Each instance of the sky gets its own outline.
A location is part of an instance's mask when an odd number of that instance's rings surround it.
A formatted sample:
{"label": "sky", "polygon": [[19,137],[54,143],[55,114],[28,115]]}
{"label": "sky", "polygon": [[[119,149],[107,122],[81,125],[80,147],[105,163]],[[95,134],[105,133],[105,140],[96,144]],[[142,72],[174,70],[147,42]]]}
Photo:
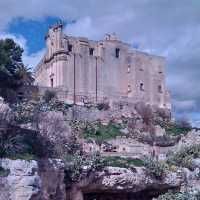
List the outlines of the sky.
{"label": "sky", "polygon": [[120,39],[145,52],[166,57],[166,81],[172,97],[173,111],[174,116],[189,119],[195,126],[200,126],[200,50],[200,0],[102,0],[0,0],[0,38],[12,38],[24,48],[23,60],[26,65],[34,68],[41,58],[45,51],[45,45],[44,38],[49,26],[60,20],[64,21],[65,25],[64,32],[67,34],[77,36],[84,36],[96,40],[102,39],[106,33],[116,33]]}

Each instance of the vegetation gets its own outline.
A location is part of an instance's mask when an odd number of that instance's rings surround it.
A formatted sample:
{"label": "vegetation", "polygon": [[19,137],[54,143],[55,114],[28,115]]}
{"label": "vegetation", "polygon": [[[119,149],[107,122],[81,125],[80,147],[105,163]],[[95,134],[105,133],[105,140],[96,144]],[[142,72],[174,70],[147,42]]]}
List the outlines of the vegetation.
{"label": "vegetation", "polygon": [[94,153],[90,155],[86,156],[79,153],[75,153],[74,155],[70,154],[69,154],[64,158],[65,164],[65,175],[66,183],[69,182],[67,183],[71,184],[71,182],[76,182],[84,178],[88,177],[91,173],[92,172],[100,170],[104,167],[104,163],[102,159],[101,158],[99,153]]}
{"label": "vegetation", "polygon": [[198,192],[188,192],[180,193],[182,192],[176,193],[169,192],[163,195],[161,195],[155,200],[199,200],[200,198],[200,193]]}
{"label": "vegetation", "polygon": [[52,100],[56,98],[56,92],[54,91],[46,90],[44,94],[43,99],[46,103],[48,103]]}
{"label": "vegetation", "polygon": [[5,177],[9,175],[10,171],[9,169],[4,169],[4,168],[0,166],[0,177]]}
{"label": "vegetation", "polygon": [[149,158],[146,158],[144,161],[144,165],[147,169],[150,175],[152,175],[156,178],[158,179],[162,179],[164,173],[166,168],[166,165],[165,164],[158,161],[155,161]]}
{"label": "vegetation", "polygon": [[97,109],[101,111],[102,110],[109,110],[110,107],[108,103],[101,103],[97,104]]}
{"label": "vegetation", "polygon": [[169,157],[167,161],[168,164],[172,165],[181,166],[179,167],[184,167],[188,168],[192,170],[194,169],[193,163],[193,159],[195,158],[199,158],[200,156],[200,145],[198,144],[199,145],[195,145],[183,148],[179,151],[175,153],[172,153]]}
{"label": "vegetation", "polygon": [[56,99],[52,99],[51,101],[47,102],[42,100],[38,100],[24,101],[20,103],[13,105],[12,109],[13,109],[15,117],[15,121],[18,123],[38,123],[38,117],[39,113],[44,113],[48,111],[59,111],[66,115],[69,107],[69,105],[61,101],[59,101]]}
{"label": "vegetation", "polygon": [[173,136],[169,135],[157,136],[153,134],[143,134],[139,136],[138,139],[140,142],[150,144],[148,145],[152,145],[154,144],[161,147],[166,147],[173,146],[180,140],[180,136]]}
{"label": "vegetation", "polygon": [[172,123],[167,122],[169,123],[162,122],[160,125],[164,128],[165,128],[167,134],[170,135],[174,136],[185,135],[192,129],[189,123],[186,121],[180,120],[182,121],[179,121],[174,123],[170,122]]}
{"label": "vegetation", "polygon": [[144,166],[144,162],[141,160],[137,158],[133,159],[135,158],[125,158],[117,156],[108,156],[103,158],[104,164],[106,166],[118,167],[127,168],[136,167],[140,167]]}
{"label": "vegetation", "polygon": [[121,129],[120,125],[115,124],[110,122],[108,125],[102,125],[101,123],[91,124],[87,124],[84,129],[83,132],[83,137],[86,139],[92,138],[96,140],[97,143],[103,143],[103,141],[104,141],[115,138],[120,135],[121,135],[120,129]]}
{"label": "vegetation", "polygon": [[23,49],[18,45],[11,39],[6,39],[4,40],[0,40],[0,96],[1,96],[7,101],[13,101],[15,96],[16,96],[16,91],[20,86],[32,84],[33,80],[34,80],[30,71],[22,62],[22,57]]}
{"label": "vegetation", "polygon": [[28,160],[47,157],[52,157],[54,156],[54,152],[53,145],[45,138],[35,132],[31,131],[28,131],[13,128],[6,132],[4,132],[0,133],[0,158],[5,158],[3,157],[14,159],[23,159]]}

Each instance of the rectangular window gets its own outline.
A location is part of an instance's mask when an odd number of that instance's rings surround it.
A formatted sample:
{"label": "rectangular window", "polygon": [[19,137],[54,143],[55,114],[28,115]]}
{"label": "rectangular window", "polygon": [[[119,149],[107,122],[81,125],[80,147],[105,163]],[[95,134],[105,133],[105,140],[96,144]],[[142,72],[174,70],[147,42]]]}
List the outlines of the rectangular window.
{"label": "rectangular window", "polygon": [[68,51],[71,52],[72,52],[73,46],[70,44],[68,44]]}
{"label": "rectangular window", "polygon": [[54,87],[54,83],[53,78],[50,79],[51,85],[51,87]]}
{"label": "rectangular window", "polygon": [[160,84],[158,87],[158,92],[161,93],[162,93],[162,86]]}
{"label": "rectangular window", "polygon": [[115,54],[116,58],[119,58],[120,54],[120,49],[118,48],[116,48],[116,53],[115,51],[116,56]]}
{"label": "rectangular window", "polygon": [[89,51],[89,55],[92,55],[93,57],[94,53],[94,48],[90,48]]}

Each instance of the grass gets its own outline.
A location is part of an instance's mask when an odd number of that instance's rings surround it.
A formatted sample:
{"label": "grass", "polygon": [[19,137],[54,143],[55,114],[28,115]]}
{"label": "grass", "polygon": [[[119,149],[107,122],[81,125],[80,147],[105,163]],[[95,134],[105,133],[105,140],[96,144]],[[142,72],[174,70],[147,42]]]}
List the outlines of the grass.
{"label": "grass", "polygon": [[115,138],[120,135],[121,135],[120,129],[121,129],[120,125],[115,124],[111,123],[110,123],[107,125],[97,124],[96,128],[90,129],[85,129],[83,135],[84,138],[87,139],[91,139],[91,138],[95,139],[96,142],[101,142]]}
{"label": "grass", "polygon": [[169,165],[173,165],[181,167],[189,168],[190,170],[194,170],[193,159],[198,158],[200,157],[200,144],[196,144],[198,145],[194,145],[182,148],[182,149],[177,152],[169,154],[167,161],[167,162]]}
{"label": "grass", "polygon": [[0,177],[7,177],[9,175],[10,171],[9,169],[5,169],[2,167],[0,167]]}
{"label": "grass", "polygon": [[161,127],[163,127],[168,135],[174,136],[185,135],[190,131],[191,131],[191,128],[189,127],[183,127],[176,123],[167,123],[169,124],[164,123],[166,124],[161,124]]}
{"label": "grass", "polygon": [[140,167],[144,166],[144,162],[141,160],[137,158],[133,159],[135,158],[125,158],[117,156],[110,156],[108,157],[104,157],[103,159],[106,167],[107,166],[118,167],[125,168],[129,168],[134,166],[135,167]]}
{"label": "grass", "polygon": [[37,160],[38,159],[35,155],[28,153],[24,153],[22,154],[18,154],[10,156],[8,156],[10,159],[15,160],[19,159],[29,161],[33,160]]}

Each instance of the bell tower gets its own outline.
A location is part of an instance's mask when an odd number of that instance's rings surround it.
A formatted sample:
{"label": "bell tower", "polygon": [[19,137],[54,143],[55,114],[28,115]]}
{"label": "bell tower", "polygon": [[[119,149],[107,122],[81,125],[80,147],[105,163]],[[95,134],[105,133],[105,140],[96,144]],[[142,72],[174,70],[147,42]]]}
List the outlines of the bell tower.
{"label": "bell tower", "polygon": [[47,52],[48,50],[47,54],[49,58],[56,52],[60,50],[62,47],[62,42],[63,28],[63,24],[64,23],[61,22],[57,23],[57,24],[50,27],[47,35],[45,38],[46,40]]}

